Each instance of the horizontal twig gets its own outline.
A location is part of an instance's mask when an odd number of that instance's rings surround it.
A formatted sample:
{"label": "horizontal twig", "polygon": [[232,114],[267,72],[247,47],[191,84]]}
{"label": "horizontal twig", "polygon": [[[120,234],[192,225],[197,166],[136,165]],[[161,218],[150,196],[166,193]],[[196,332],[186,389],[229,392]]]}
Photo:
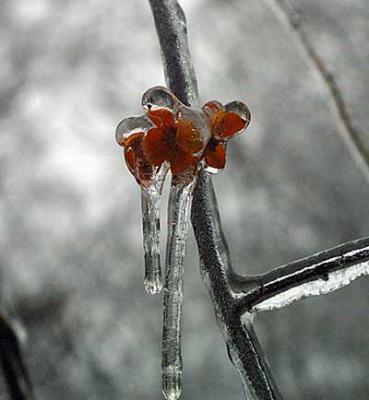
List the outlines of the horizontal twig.
{"label": "horizontal twig", "polygon": [[241,280],[235,281],[235,297],[239,303],[240,312],[264,311],[283,307],[303,298],[329,293],[349,284],[358,277],[369,274],[369,238],[363,238],[339,246],[275,269],[263,275],[251,278],[245,282]]}

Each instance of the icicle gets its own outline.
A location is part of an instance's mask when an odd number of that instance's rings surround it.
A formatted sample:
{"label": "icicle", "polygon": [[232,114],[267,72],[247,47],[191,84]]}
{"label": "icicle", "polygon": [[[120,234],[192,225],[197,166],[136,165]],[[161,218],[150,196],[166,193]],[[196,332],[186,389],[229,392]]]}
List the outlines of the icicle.
{"label": "icicle", "polygon": [[195,184],[195,178],[189,183],[172,184],[170,194],[168,209],[168,232],[166,262],[166,272],[164,292],[163,335],[162,374],[163,392],[167,400],[175,400],[179,399],[181,392],[182,369],[181,346],[181,319],[183,295],[182,287],[183,283],[182,279],[185,256],[185,252],[188,230],[193,189]]}
{"label": "icicle", "polygon": [[162,281],[160,261],[160,196],[156,190],[153,191],[142,188],[141,193],[142,218],[143,226],[143,237],[145,266],[145,276],[144,283],[146,291],[150,294],[156,294],[160,292],[162,288]]}
{"label": "icicle", "polygon": [[[156,164],[152,165],[146,157],[143,147],[143,143],[145,136],[149,130],[153,128],[153,123],[145,116],[125,118],[121,121],[116,130],[116,139],[119,145],[124,148],[124,157],[128,168],[135,178],[141,189],[142,218],[144,254],[145,262],[145,278],[144,283],[146,291],[150,294],[155,294],[160,292],[163,286],[160,262],[160,201],[162,189],[165,177],[169,168],[168,163],[162,161],[161,165]],[[158,92],[154,90],[151,96],[156,99]],[[171,100],[170,95],[165,92],[168,98],[167,102]]]}
{"label": "icicle", "polygon": [[145,276],[144,283],[146,292],[153,295],[159,293],[162,289],[163,284],[160,260],[160,213],[161,195],[164,182],[168,170],[168,166],[164,164],[156,175],[152,183],[149,187],[141,186],[142,225],[143,227],[143,240],[145,264]]}

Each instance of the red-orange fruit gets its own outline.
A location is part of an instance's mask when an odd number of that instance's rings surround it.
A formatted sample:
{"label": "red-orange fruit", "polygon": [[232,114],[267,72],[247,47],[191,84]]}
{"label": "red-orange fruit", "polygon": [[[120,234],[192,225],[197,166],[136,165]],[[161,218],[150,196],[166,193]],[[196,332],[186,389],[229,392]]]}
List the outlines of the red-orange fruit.
{"label": "red-orange fruit", "polygon": [[207,165],[208,166],[217,169],[222,169],[225,167],[226,159],[226,151],[223,143],[217,141],[213,139],[211,139],[205,151],[205,161]]}

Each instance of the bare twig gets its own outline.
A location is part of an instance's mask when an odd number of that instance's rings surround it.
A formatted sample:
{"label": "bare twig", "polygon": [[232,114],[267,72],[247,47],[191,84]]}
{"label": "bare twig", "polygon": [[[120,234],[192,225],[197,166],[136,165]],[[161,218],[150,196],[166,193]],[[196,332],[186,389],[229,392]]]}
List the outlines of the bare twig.
{"label": "bare twig", "polygon": [[354,125],[349,114],[345,100],[334,76],[328,69],[324,60],[318,53],[310,41],[303,27],[302,19],[298,12],[288,3],[288,0],[272,0],[276,5],[278,9],[286,21],[295,33],[303,49],[325,85],[329,91],[335,108],[340,121],[344,139],[352,156],[357,163],[366,178],[369,182],[369,149],[363,141],[358,130]]}

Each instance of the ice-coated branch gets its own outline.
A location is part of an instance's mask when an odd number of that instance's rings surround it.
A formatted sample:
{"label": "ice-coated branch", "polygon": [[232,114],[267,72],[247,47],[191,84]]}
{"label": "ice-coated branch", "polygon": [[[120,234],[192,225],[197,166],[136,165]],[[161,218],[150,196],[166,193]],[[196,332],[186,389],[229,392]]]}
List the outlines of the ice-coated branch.
{"label": "ice-coated branch", "polygon": [[326,86],[331,96],[332,101],[337,113],[341,126],[344,139],[352,156],[368,181],[369,181],[369,149],[365,144],[361,137],[360,133],[353,123],[340,88],[334,76],[329,70],[324,60],[317,52],[309,39],[303,26],[302,18],[297,11],[289,4],[288,0],[271,0],[277,11],[296,34],[297,38],[306,54],[322,81]]}
{"label": "ice-coated branch", "polygon": [[[354,279],[369,272],[369,238],[349,243],[276,269],[263,275],[254,277],[245,277],[237,275],[232,268],[227,244],[222,229],[216,198],[211,179],[207,172],[203,170],[199,174],[194,192],[191,218],[200,256],[200,273],[209,293],[218,323],[227,345],[229,357],[241,376],[244,386],[247,399],[256,400],[272,400],[281,398],[271,377],[252,325],[251,312],[280,307],[307,296],[327,293],[348,284]],[[162,52],[167,84],[176,96],[186,105],[197,105],[198,101],[196,77],[193,69],[187,42],[187,31],[184,13],[176,0],[150,0]],[[355,141],[357,133],[353,128],[340,92],[317,55],[306,48],[332,94],[338,113],[347,132],[356,145],[354,149],[359,155],[363,165],[369,161]],[[180,348],[176,348],[176,358],[180,360]]]}
{"label": "ice-coated branch", "polygon": [[176,0],[149,0],[153,14],[161,49],[165,75],[167,85],[178,98],[186,105],[198,105],[198,91],[196,77],[190,55],[187,37],[187,26],[184,12]]}
{"label": "ice-coated branch", "polygon": [[[227,245],[222,231],[216,199],[211,179],[206,172],[202,171],[197,179],[192,206],[192,214],[191,218],[200,254],[200,271],[211,297],[218,323],[226,340],[229,356],[241,376],[248,399],[262,400],[272,400],[280,398],[273,384],[258,342],[250,324],[242,324],[241,319],[241,314],[234,309],[234,301],[228,279],[234,275],[231,267]],[[188,46],[185,14],[176,0],[149,0],[152,10],[161,47],[167,83],[174,94],[184,103],[188,105],[198,105],[197,84]]]}
{"label": "ice-coated branch", "polygon": [[229,262],[229,257],[226,243],[222,232],[216,199],[209,175],[205,172],[201,172],[198,178],[193,200],[192,213],[192,223],[200,254],[200,270],[202,278],[209,292],[217,319],[218,324],[226,341],[229,357],[242,378],[247,399],[264,400],[280,399],[280,396],[272,379],[257,338],[254,333],[249,315],[244,316],[246,323],[241,323],[241,314],[237,299],[230,285],[230,281],[241,279],[235,275]]}
{"label": "ice-coated branch", "polygon": [[[330,293],[349,284],[360,276],[369,275],[369,237],[353,241],[277,268],[265,274],[249,279],[248,283],[237,282],[237,295],[241,312],[265,311],[283,307],[303,298]],[[241,293],[243,287],[245,293]]]}

